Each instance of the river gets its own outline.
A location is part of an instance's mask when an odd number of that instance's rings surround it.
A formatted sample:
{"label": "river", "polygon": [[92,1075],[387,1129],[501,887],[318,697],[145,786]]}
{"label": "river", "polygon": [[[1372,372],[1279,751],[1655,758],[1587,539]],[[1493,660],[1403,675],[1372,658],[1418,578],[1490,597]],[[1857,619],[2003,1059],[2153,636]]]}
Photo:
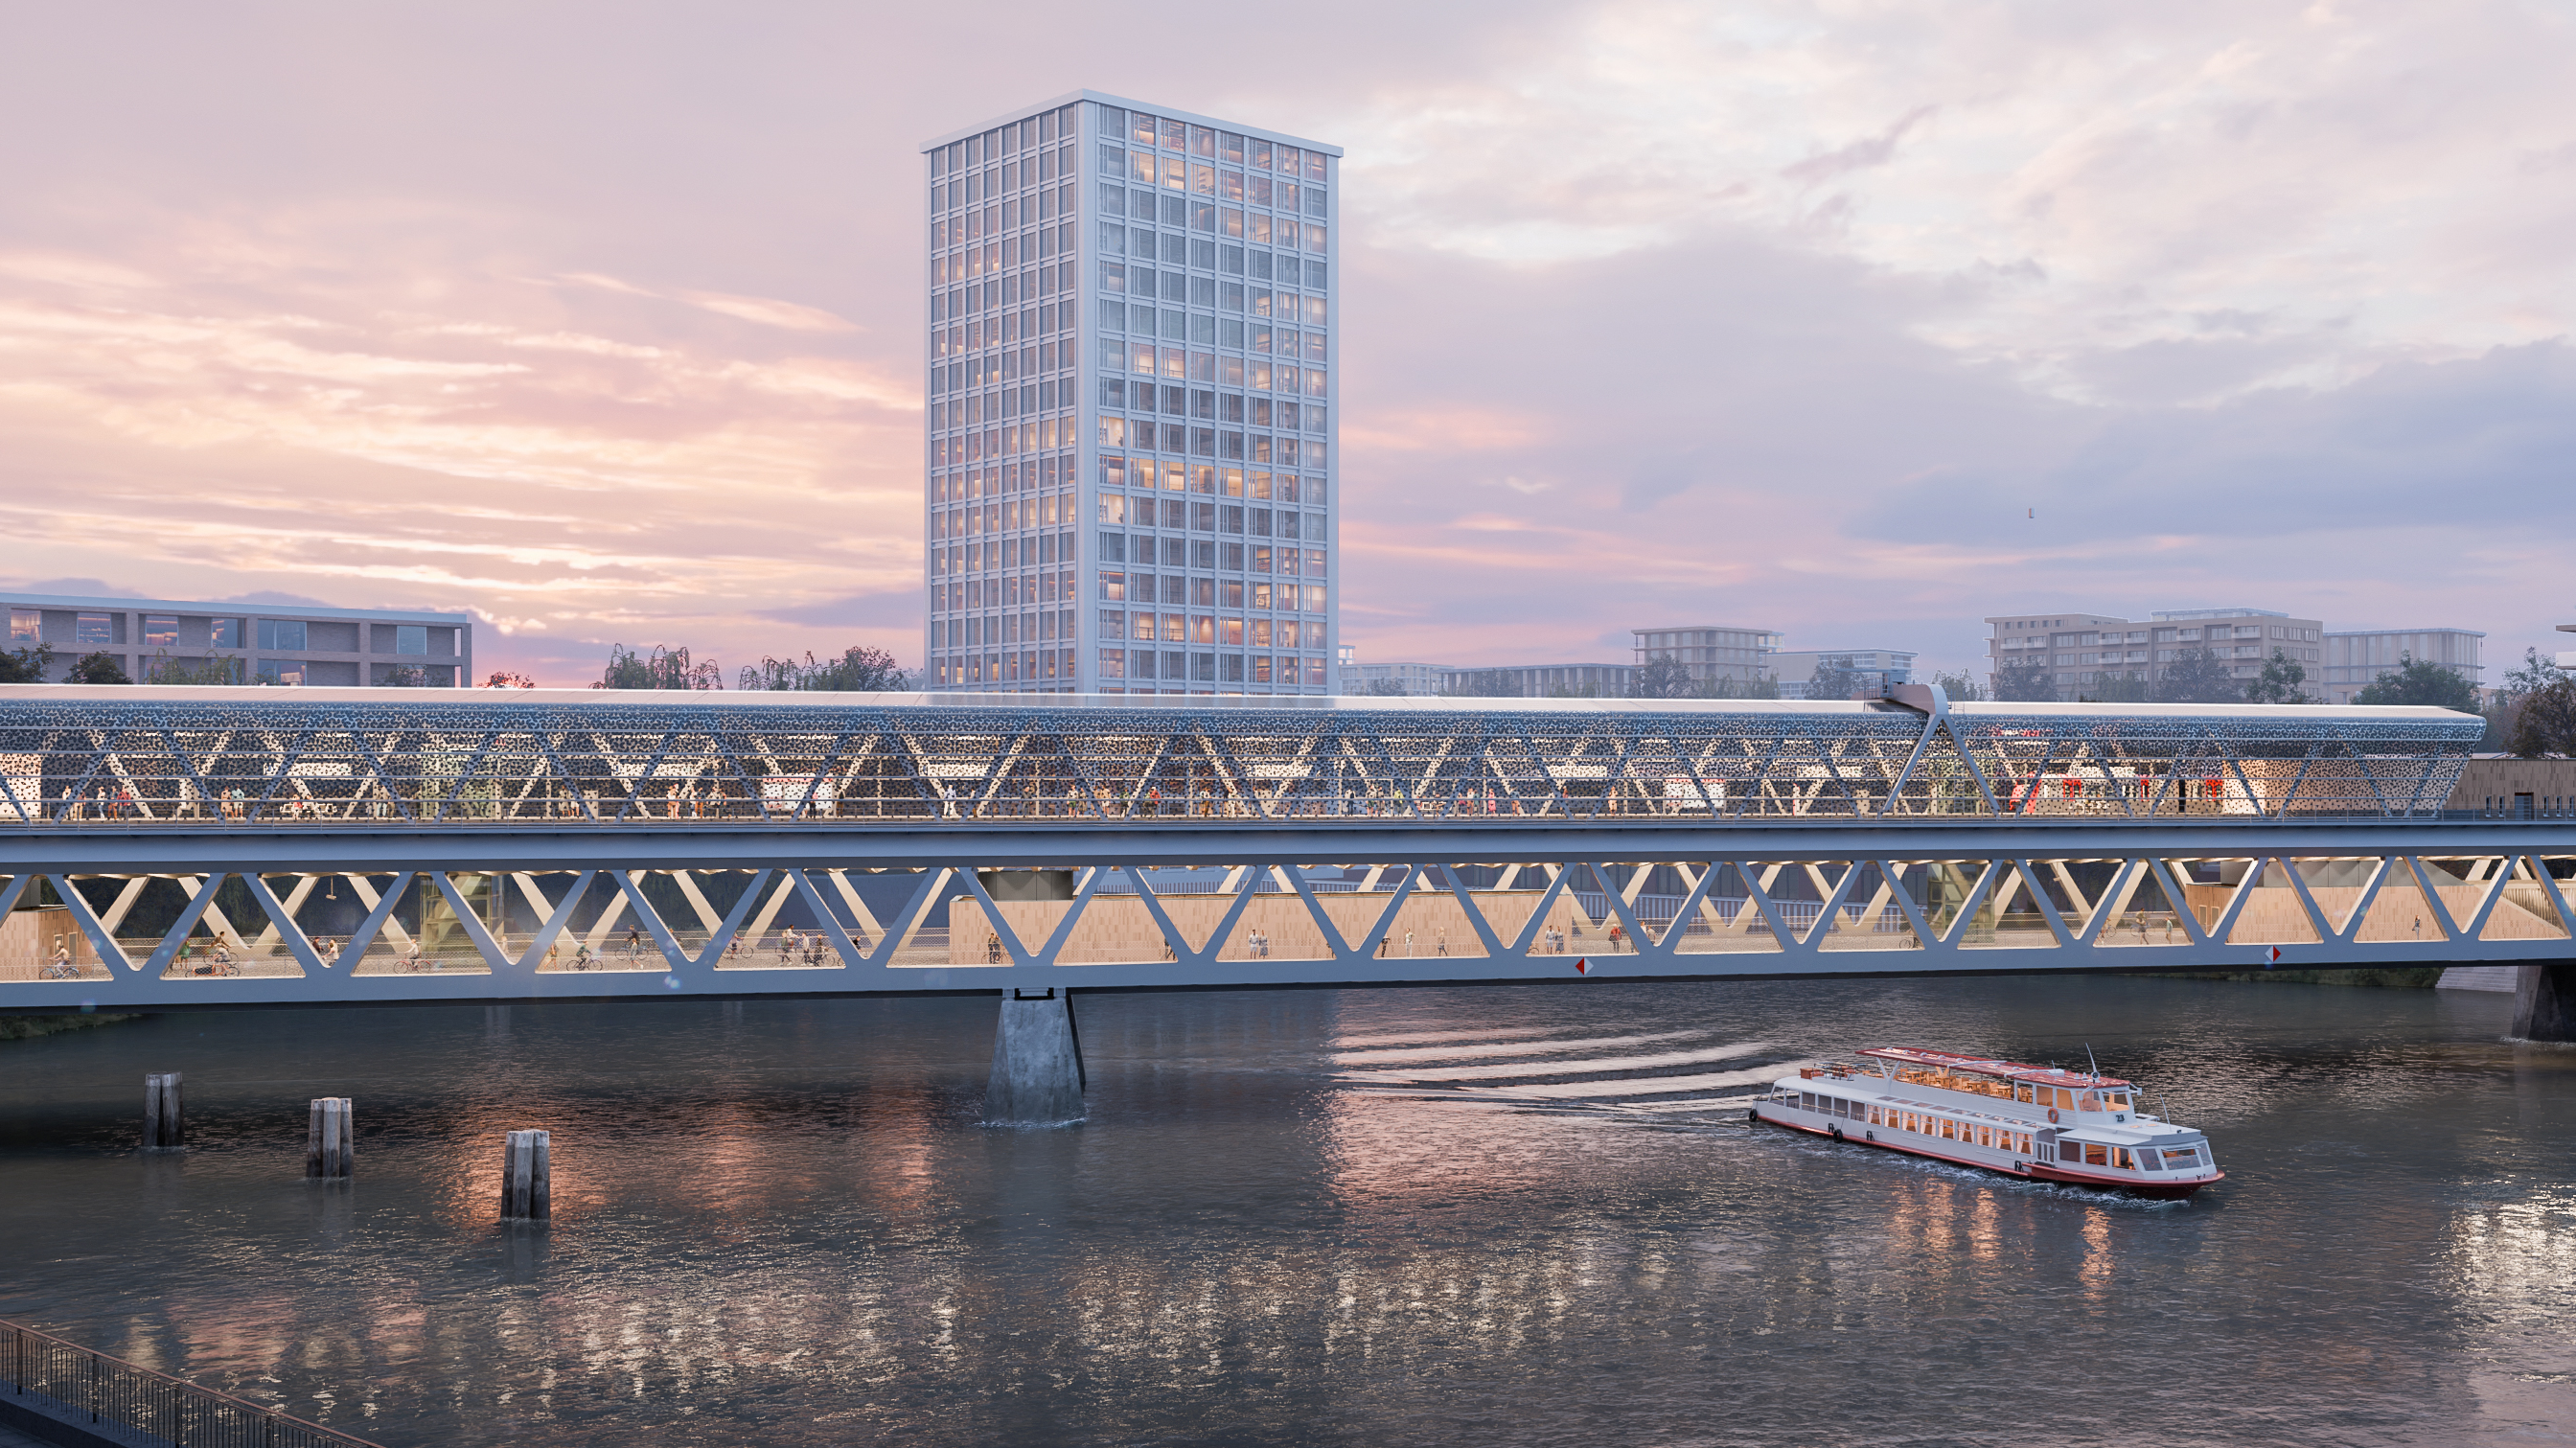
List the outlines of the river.
{"label": "river", "polygon": [[[1008,1132],[976,1124],[994,1008],[965,999],[184,1013],[0,1047],[0,1314],[389,1444],[1641,1444],[2561,1444],[2576,1413],[2576,1050],[2506,1045],[2507,996],[2127,978],[2049,978],[1121,995],[1080,1001],[1092,1119],[1078,1128]],[[2186,1203],[2146,1203],[2010,1182],[1744,1124],[1729,1073],[1884,1042],[2081,1063],[2085,1050],[2214,1140],[2227,1180]],[[555,1221],[538,1231],[495,1224],[500,1133],[531,1125],[554,1133]],[[354,1097],[360,1158],[353,1183],[301,1179],[306,1100]],[[149,1159],[132,1150],[144,1072],[184,1071],[193,1149]]]}

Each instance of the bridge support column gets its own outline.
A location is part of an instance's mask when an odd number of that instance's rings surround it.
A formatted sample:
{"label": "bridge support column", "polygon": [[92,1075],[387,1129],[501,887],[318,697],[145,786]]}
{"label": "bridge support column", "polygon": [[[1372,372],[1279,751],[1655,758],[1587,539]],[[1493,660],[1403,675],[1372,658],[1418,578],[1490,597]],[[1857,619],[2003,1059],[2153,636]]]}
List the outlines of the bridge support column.
{"label": "bridge support column", "polygon": [[354,1154],[353,1108],[350,1098],[315,1098],[310,1101],[306,1176],[310,1178],[347,1178],[353,1174]]}
{"label": "bridge support column", "polygon": [[142,1149],[147,1151],[180,1150],[186,1145],[181,1072],[147,1075],[145,1111],[141,1140]]}
{"label": "bridge support column", "polygon": [[2520,966],[2518,972],[2515,1014],[2511,1034],[2516,1039],[2551,1042],[2576,1042],[2576,960]]}
{"label": "bridge support column", "polygon": [[501,1210],[502,1220],[543,1221],[550,1218],[550,1132],[543,1130],[511,1130],[505,1134]]}
{"label": "bridge support column", "polygon": [[1052,988],[1040,994],[1014,989],[1001,992],[994,1058],[982,1119],[989,1125],[1055,1125],[1081,1121],[1086,1114],[1083,1098],[1086,1081],[1069,988]]}

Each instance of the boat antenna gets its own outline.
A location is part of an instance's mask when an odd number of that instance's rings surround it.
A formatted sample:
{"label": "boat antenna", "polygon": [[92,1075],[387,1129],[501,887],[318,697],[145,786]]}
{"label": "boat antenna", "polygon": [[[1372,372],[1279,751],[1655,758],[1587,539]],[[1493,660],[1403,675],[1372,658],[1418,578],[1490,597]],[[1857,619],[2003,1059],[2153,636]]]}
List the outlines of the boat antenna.
{"label": "boat antenna", "polygon": [[2093,1051],[2088,1041],[2086,1046],[2088,1062],[2093,1080],[2098,1084],[2100,1078],[2098,1064],[2094,1057]]}

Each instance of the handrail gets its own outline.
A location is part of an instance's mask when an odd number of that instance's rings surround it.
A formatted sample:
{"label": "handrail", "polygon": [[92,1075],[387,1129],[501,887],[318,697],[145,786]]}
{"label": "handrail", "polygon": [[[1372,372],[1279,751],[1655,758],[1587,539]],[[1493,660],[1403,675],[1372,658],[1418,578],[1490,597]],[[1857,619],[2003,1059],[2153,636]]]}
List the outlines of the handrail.
{"label": "handrail", "polygon": [[5,1390],[8,1399],[45,1398],[71,1414],[191,1448],[378,1448],[368,1440],[309,1422],[99,1352],[19,1324],[0,1321],[0,1369],[6,1372]]}

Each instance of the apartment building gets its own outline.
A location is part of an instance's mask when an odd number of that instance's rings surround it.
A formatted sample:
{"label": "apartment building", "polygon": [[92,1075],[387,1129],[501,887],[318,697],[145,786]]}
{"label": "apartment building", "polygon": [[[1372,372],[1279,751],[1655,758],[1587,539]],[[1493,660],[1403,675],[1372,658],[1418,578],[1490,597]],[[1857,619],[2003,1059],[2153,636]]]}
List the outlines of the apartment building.
{"label": "apartment building", "polygon": [[2353,696],[2383,675],[2395,673],[2408,658],[2435,663],[2454,671],[2474,686],[2482,686],[2481,642],[2484,632],[2449,628],[2405,630],[2336,631],[2325,633],[2323,669],[2318,691],[2328,703],[2351,703]]}
{"label": "apartment building", "polygon": [[104,653],[138,684],[166,680],[341,687],[401,685],[455,687],[473,682],[471,615],[290,605],[6,594],[9,650],[41,645],[52,650],[51,678],[60,681],[80,657]]}
{"label": "apartment building", "polygon": [[1694,683],[1705,684],[1720,680],[1751,682],[1772,678],[1772,655],[1784,640],[1780,632],[1727,626],[1702,625],[1632,629],[1635,666],[1641,668],[1653,659],[1670,658],[1686,667]]}
{"label": "apartment building", "polygon": [[1345,644],[1338,647],[1336,666],[1340,694],[1365,695],[1377,691],[1378,686],[1391,683],[1407,696],[1433,696],[1443,692],[1443,678],[1454,671],[1451,665],[1420,662],[1363,663],[1359,658],[1356,647]]}
{"label": "apartment building", "polygon": [[1336,689],[1339,147],[1181,109],[1082,90],[937,139],[922,147],[929,222],[925,336],[925,679],[935,689],[1186,694],[1329,694]]}
{"label": "apartment building", "polygon": [[2086,685],[2131,678],[2158,685],[2179,656],[2204,647],[2216,655],[2233,678],[2252,681],[2276,647],[2316,678],[2324,663],[2323,622],[2250,607],[2152,611],[2145,620],[2070,612],[1989,616],[1991,680],[2010,665],[2034,663],[2047,670],[2062,695]]}
{"label": "apartment building", "polygon": [[1854,691],[1879,696],[1890,685],[1912,682],[1916,652],[1884,649],[1846,649],[1842,650],[1775,650],[1768,656],[1783,698],[1809,698],[1809,686],[1820,672],[1848,676],[1852,687],[1833,696],[1846,697]]}
{"label": "apartment building", "polygon": [[1441,694],[1540,698],[1564,694],[1595,697],[1627,697],[1635,692],[1636,666],[1599,663],[1508,665],[1451,669],[1443,672]]}

